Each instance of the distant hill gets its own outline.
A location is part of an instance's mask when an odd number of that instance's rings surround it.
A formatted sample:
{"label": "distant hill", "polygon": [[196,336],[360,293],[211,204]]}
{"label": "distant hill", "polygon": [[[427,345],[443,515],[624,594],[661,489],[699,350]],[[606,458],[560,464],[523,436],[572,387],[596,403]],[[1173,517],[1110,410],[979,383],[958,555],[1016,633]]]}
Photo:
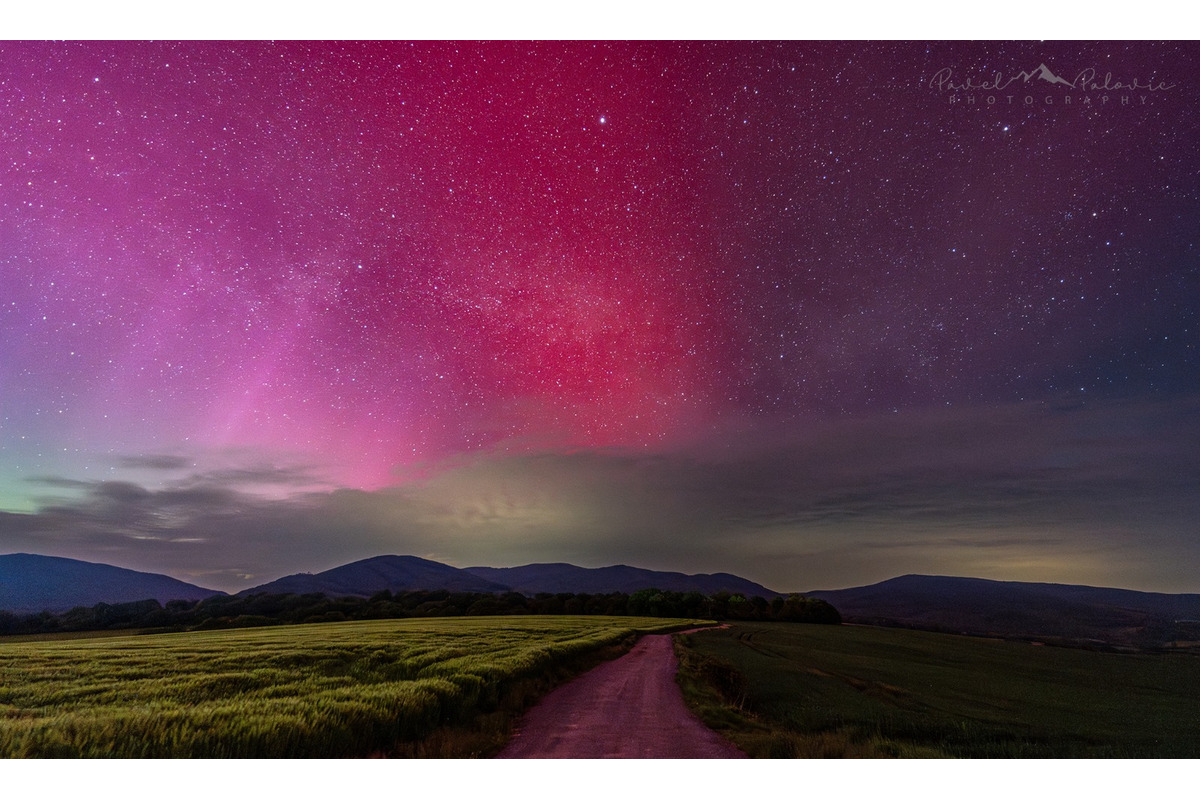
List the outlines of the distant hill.
{"label": "distant hill", "polygon": [[[506,568],[474,567],[465,570],[415,556],[385,555],[358,561],[315,574],[297,573],[241,591],[237,595],[322,593],[331,596],[369,596],[381,591],[447,590],[453,592],[500,593],[514,591],[529,595],[543,593],[629,594],[647,588],[712,595],[721,592],[771,598],[779,594],[756,583],[727,573],[691,575],[620,566],[591,569],[562,563]],[[68,610],[75,607],[153,599],[163,602],[173,599],[198,600],[225,593],[202,588],[162,575],[138,572],[109,565],[38,555],[19,554],[0,557],[0,610],[21,613]]]}
{"label": "distant hill", "polygon": [[982,579],[939,576],[906,575],[869,586],[806,593],[833,604],[848,622],[893,625],[941,631],[1079,644],[1098,643],[1144,648],[1200,638],[1200,594],[1165,594],[1073,585],[995,581]]}
{"label": "distant hill", "polygon": [[241,595],[256,593],[298,593],[322,592],[329,595],[351,595],[367,597],[380,591],[440,590],[494,593],[513,591],[529,595],[540,593],[628,593],[647,588],[686,592],[692,590],[708,595],[723,591],[768,597],[779,594],[746,579],[723,573],[711,575],[690,575],[620,566],[592,569],[566,564],[538,564],[507,568],[477,567],[461,569],[417,557],[392,555],[371,558],[315,574],[292,575],[237,593]]}
{"label": "distant hill", "polygon": [[585,593],[594,594],[619,592],[630,593],[642,589],[654,588],[666,591],[690,592],[695,591],[708,595],[724,592],[769,598],[776,597],[778,593],[751,581],[726,573],[688,575],[676,572],[662,572],[621,565],[598,568],[585,568],[563,563],[548,563],[506,568],[470,567],[464,571],[509,586],[515,591],[526,594],[549,593]]}
{"label": "distant hill", "polygon": [[58,557],[28,554],[0,555],[0,609],[15,613],[36,613],[46,610],[57,612],[80,606],[90,607],[102,602],[112,604],[151,599],[164,603],[170,600],[199,600],[224,593],[193,585],[165,575],[141,572],[108,565]]}
{"label": "distant hill", "polygon": [[274,581],[241,591],[239,595],[259,593],[292,593],[299,594],[319,592],[332,596],[369,596],[381,591],[445,590],[463,592],[505,592],[508,587],[460,569],[436,562],[412,556],[387,555],[365,559],[315,574],[303,573],[287,576]]}

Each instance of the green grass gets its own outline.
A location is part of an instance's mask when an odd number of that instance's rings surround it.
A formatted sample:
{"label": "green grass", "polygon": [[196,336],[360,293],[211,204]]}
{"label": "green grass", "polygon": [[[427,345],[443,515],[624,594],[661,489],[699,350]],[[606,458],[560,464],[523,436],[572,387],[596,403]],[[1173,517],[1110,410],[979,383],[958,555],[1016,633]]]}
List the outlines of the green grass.
{"label": "green grass", "polygon": [[680,637],[681,683],[690,702],[702,719],[754,756],[871,757],[1200,757],[1200,657],[1187,654],[1113,654],[913,631],[857,626],[816,626],[761,623]]}
{"label": "green grass", "polygon": [[[416,755],[463,755],[497,746],[511,714],[562,674],[626,643],[638,632],[676,630],[685,621],[636,618],[539,616],[367,621],[203,632],[31,642],[0,642],[0,757],[333,757],[386,753]],[[482,718],[493,720],[485,733],[472,722]]]}

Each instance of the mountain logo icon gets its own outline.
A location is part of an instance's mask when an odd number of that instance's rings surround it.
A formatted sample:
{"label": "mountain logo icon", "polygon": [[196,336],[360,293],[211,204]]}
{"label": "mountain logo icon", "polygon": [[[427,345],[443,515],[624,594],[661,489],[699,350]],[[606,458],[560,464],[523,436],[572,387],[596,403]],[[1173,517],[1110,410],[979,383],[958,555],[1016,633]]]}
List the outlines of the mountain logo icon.
{"label": "mountain logo icon", "polygon": [[1062,85],[1071,88],[1075,88],[1075,84],[1054,74],[1052,70],[1042,62],[1037,69],[1032,72],[1027,72],[1021,73],[1024,77],[1026,83],[1033,78],[1041,79],[1049,83]]}

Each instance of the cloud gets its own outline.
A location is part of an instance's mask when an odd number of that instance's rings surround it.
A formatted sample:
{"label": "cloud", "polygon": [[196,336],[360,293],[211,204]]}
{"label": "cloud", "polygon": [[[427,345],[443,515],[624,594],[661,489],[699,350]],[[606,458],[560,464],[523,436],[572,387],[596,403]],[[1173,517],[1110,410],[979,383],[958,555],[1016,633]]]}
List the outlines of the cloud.
{"label": "cloud", "polygon": [[98,483],[91,487],[91,491],[95,499],[101,501],[110,501],[115,504],[139,504],[154,497],[150,491],[140,486],[131,483],[112,481],[105,481]]}
{"label": "cloud", "polygon": [[129,469],[140,469],[170,471],[183,470],[192,465],[192,459],[181,456],[161,454],[149,454],[147,455],[129,455],[118,457],[117,462],[119,466]]}
{"label": "cloud", "polygon": [[304,469],[255,466],[200,472],[158,488],[117,481],[87,484],[80,497],[48,504],[33,514],[0,514],[0,547],[96,560],[164,572],[226,590],[241,588],[292,572],[318,570],[381,553],[411,553],[462,566],[564,560],[591,567],[623,562],[665,570],[737,572],[779,590],[828,588],[872,582],[906,572],[934,572],[1010,579],[1086,582],[1172,591],[1197,590],[1190,565],[1200,557],[1195,531],[1200,518],[1200,456],[1191,444],[1200,439],[1200,416],[1193,401],[1112,404],[1084,407],[1023,404],[868,417],[823,424],[753,425],[712,435],[682,450],[652,454],[597,450],[484,455],[443,465],[419,481],[373,492],[342,489],[266,494],[254,490],[266,484],[296,488],[310,480]]}
{"label": "cloud", "polygon": [[67,478],[59,476],[33,476],[22,479],[27,483],[67,489],[85,489],[93,485],[93,482]]}
{"label": "cloud", "polygon": [[180,487],[220,485],[232,488],[259,487],[271,487],[309,489],[320,487],[331,487],[328,483],[317,476],[312,469],[306,466],[279,466],[267,464],[244,467],[230,467],[194,472],[173,482],[173,486]]}

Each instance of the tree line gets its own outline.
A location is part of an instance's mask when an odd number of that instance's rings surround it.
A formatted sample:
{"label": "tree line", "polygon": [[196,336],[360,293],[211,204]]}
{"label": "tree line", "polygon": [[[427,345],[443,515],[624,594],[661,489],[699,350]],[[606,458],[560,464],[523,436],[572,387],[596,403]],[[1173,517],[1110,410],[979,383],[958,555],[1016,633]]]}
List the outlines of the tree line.
{"label": "tree line", "polygon": [[322,593],[288,594],[217,595],[200,601],[172,600],[163,605],[154,599],[116,604],[101,603],[60,613],[16,614],[0,610],[0,635],[130,629],[164,632],[371,619],[455,616],[538,615],[592,615],[678,617],[703,619],[841,624],[840,613],[825,601],[796,594],[768,599],[724,592],[712,594],[644,589],[629,594],[541,593],[529,596],[516,592],[496,594],[441,590],[381,591],[368,598],[348,596],[331,597]]}

